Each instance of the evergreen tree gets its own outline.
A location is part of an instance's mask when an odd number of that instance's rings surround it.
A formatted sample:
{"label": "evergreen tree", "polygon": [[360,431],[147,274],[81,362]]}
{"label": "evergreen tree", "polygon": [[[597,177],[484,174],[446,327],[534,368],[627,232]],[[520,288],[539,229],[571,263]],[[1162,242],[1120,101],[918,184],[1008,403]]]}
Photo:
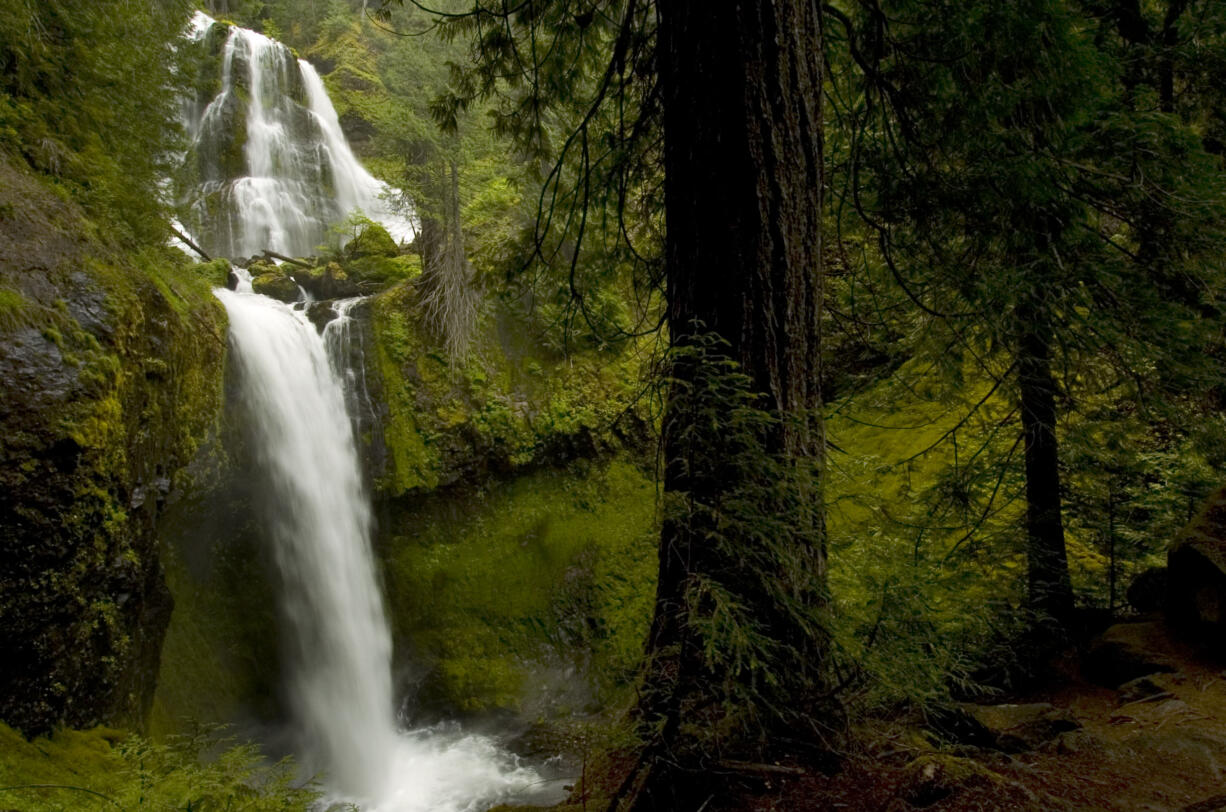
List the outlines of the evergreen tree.
{"label": "evergreen tree", "polygon": [[857,133],[848,171],[855,176],[853,196],[860,214],[877,233],[880,252],[891,279],[933,329],[935,351],[973,362],[998,390],[1012,394],[1024,439],[1029,609],[1039,618],[1068,624],[1074,603],[1064,532],[1065,468],[1061,463],[1061,421],[1105,378],[1113,381],[1114,398],[1144,404],[1212,383],[1218,372],[1197,360],[1213,328],[1202,308],[1222,291],[1222,277],[1210,258],[1222,247],[1221,170],[1193,128],[1168,113],[1135,110],[1127,62],[1092,36],[1092,22],[1063,3],[1035,0],[1012,4],[917,2],[866,3],[854,16],[836,12],[858,63],[860,82],[848,110]]}
{"label": "evergreen tree", "polygon": [[673,358],[664,419],[664,491],[668,508],[660,545],[658,592],[641,707],[649,742],[621,797],[633,809],[675,809],[704,800],[703,771],[714,762],[763,754],[772,733],[790,724],[819,725],[825,638],[820,620],[825,569],[818,476],[823,442],[818,410],[821,151],[821,19],[816,5],[800,0],[740,7],[689,2],[560,0],[526,5],[509,2],[479,5],[448,19],[451,34],[472,36],[475,69],[458,72],[452,94],[436,108],[444,120],[479,98],[501,95],[494,124],[545,168],[533,255],[546,262],[564,245],[569,293],[582,313],[590,306],[579,269],[614,236],[627,254],[635,254],[625,219],[626,204],[640,194],[650,196],[666,220],[664,293]]}
{"label": "evergreen tree", "polygon": [[21,0],[0,0],[0,148],[16,153],[82,203],[118,239],[162,244],[168,237],[163,181],[170,173],[177,144],[175,42],[188,23],[189,9],[185,0],[150,3],[143,0],[105,0],[85,4],[62,0],[32,3]]}

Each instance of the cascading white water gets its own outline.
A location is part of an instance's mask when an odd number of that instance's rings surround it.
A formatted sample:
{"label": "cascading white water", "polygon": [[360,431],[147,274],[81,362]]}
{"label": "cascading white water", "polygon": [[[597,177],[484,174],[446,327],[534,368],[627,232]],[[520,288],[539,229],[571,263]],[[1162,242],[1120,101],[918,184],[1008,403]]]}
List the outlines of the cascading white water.
{"label": "cascading white water", "polygon": [[394,723],[390,639],[370,548],[370,503],[361,483],[356,446],[346,413],[341,380],[328,358],[325,342],[301,311],[252,292],[245,272],[237,291],[216,290],[229,315],[231,341],[256,453],[273,498],[266,520],[281,578],[281,602],[292,647],[287,665],[289,698],[303,759],[309,768],[324,770],[326,787],[332,798],[380,812],[470,812],[515,794],[537,788],[540,778],[487,738],[445,728],[398,732]]}
{"label": "cascading white water", "polygon": [[335,301],[332,305],[336,317],[327,323],[322,334],[335,372],[344,382],[346,407],[356,435],[360,435],[368,428],[375,411],[367,380],[365,365],[361,363],[353,364],[350,359],[361,359],[365,354],[363,336],[351,314],[354,308],[364,301],[366,297],[355,297]]}
{"label": "cascading white water", "polygon": [[[183,119],[191,142],[190,178],[180,194],[185,223],[205,250],[214,256],[245,257],[269,250],[292,255],[308,255],[327,238],[328,228],[356,210],[384,224],[397,242],[413,238],[412,218],[398,213],[389,201],[397,192],[368,173],[352,152],[321,78],[310,63],[295,58],[287,46],[249,30],[219,23],[197,11],[187,35],[202,62],[197,95],[184,101]],[[214,94],[218,71],[221,83]]]}

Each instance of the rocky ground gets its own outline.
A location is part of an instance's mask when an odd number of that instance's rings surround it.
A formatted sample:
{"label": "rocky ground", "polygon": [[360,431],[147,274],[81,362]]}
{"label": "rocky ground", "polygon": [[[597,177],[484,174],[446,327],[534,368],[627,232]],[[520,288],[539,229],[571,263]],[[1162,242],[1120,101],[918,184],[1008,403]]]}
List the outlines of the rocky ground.
{"label": "rocky ground", "polygon": [[[858,742],[833,774],[803,760],[750,766],[712,778],[712,793],[701,812],[797,812],[825,810],[900,812],[922,809],[936,812],[1086,810],[1169,812],[1209,812],[1226,809],[1226,662],[1217,646],[1175,637],[1161,620],[1145,620],[1111,626],[1079,658],[1070,658],[1067,677],[1049,688],[997,704],[963,704],[924,721],[883,720],[863,726],[853,738]],[[552,812],[604,809],[600,799],[610,788],[593,786],[585,806],[577,785],[570,802]],[[500,812],[527,812],[524,808],[499,807]]]}
{"label": "rocky ground", "polygon": [[1210,646],[1174,639],[1161,622],[1149,621],[1115,625],[1097,640],[1067,683],[1001,706],[968,705],[932,725],[944,734],[944,744],[911,728],[883,726],[868,738],[875,743],[849,758],[836,775],[778,775],[744,798],[743,810],[1047,810],[1070,809],[1206,812],[1226,808],[1226,664],[1212,656]]}

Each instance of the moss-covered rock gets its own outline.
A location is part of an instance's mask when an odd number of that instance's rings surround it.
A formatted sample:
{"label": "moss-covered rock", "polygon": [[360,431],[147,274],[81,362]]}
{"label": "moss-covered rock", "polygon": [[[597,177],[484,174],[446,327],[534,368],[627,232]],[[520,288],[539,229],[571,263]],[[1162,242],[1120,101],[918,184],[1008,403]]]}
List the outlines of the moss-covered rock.
{"label": "moss-covered rock", "polygon": [[368,377],[380,380],[385,411],[378,430],[388,453],[374,479],[377,496],[391,498],[425,492],[462,481],[476,481],[542,465],[555,465],[580,457],[592,457],[625,447],[644,448],[649,433],[642,370],[646,347],[628,345],[615,350],[591,349],[566,356],[536,345],[526,315],[505,301],[491,304],[482,315],[469,355],[459,364],[447,359],[421,322],[417,289],[412,283],[401,283],[373,299],[374,352],[368,356]]}
{"label": "moss-covered rock", "polygon": [[330,262],[325,265],[309,269],[293,268],[286,271],[296,286],[300,286],[314,298],[321,301],[355,296],[359,294],[358,286],[338,263]]}
{"label": "moss-covered rock", "polygon": [[284,302],[291,303],[297,301],[300,297],[299,284],[283,271],[279,269],[253,275],[252,282],[252,287],[255,292]]}
{"label": "moss-covered rock", "polygon": [[605,463],[582,461],[564,470],[544,470],[475,490],[440,495],[409,504],[383,506],[384,527],[379,546],[385,558],[389,610],[397,639],[401,673],[413,673],[419,707],[451,711],[530,710],[533,717],[554,712],[592,711],[604,705],[632,680],[640,659],[652,607],[657,528],[654,485],[650,476],[623,457]]}
{"label": "moss-covered rock", "polygon": [[[276,581],[269,567],[262,522],[250,486],[253,476],[242,455],[226,455],[226,466],[207,487],[192,487],[173,494],[159,528],[167,581],[176,603],[166,635],[148,731],[157,737],[190,729],[193,723],[231,722],[239,718],[275,720],[282,710],[277,699],[280,680]],[[224,446],[242,450],[243,444],[233,425],[223,431]]]}
{"label": "moss-covered rock", "polygon": [[347,261],[345,265],[350,278],[360,284],[382,287],[401,281],[413,279],[421,275],[422,267],[420,258],[410,254],[398,256],[370,255]]}
{"label": "moss-covered rock", "polygon": [[211,293],[211,281],[175,250],[154,248],[137,256],[103,241],[82,213],[18,166],[0,161],[0,290],[6,291],[0,327],[0,430],[5,438],[0,467],[0,673],[0,718],[27,732],[41,732],[60,722],[82,727],[102,721],[141,722],[151,699],[162,639],[171,608],[156,547],[155,529],[165,496],[216,425],[221,408],[225,313]]}
{"label": "moss-covered rock", "polygon": [[364,220],[354,237],[345,245],[345,251],[348,256],[354,259],[369,257],[380,257],[389,258],[396,257],[399,253],[399,249],[384,226],[374,221]]}

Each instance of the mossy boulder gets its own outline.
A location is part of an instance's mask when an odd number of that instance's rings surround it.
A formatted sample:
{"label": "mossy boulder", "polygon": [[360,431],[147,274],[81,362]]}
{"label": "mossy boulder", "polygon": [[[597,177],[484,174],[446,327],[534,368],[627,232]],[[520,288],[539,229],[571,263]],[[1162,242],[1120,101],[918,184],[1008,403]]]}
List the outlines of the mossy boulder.
{"label": "mossy boulder", "polygon": [[382,255],[370,255],[347,261],[345,265],[349,275],[354,281],[364,286],[384,287],[401,281],[413,279],[421,275],[422,269],[420,258],[415,255],[388,256]]}
{"label": "mossy boulder", "polygon": [[209,284],[215,287],[229,287],[230,277],[233,269],[229,261],[224,259],[215,259],[210,261],[197,264],[193,266],[193,271]]}
{"label": "mossy boulder", "polygon": [[293,268],[286,271],[296,286],[300,286],[314,298],[321,301],[355,296],[359,294],[358,286],[338,263],[330,262],[325,265],[316,267],[309,270],[301,268]]}
{"label": "mossy boulder", "polygon": [[383,257],[387,258],[396,257],[400,252],[398,247],[384,226],[374,221],[365,220],[360,226],[356,233],[345,246],[345,252],[347,256],[353,259],[368,257]]}
{"label": "mossy boulder", "polygon": [[221,409],[226,319],[210,280],[175,249],[151,249],[137,254],[94,237],[98,230],[80,211],[19,166],[0,163],[0,291],[0,376],[5,382],[0,399],[0,430],[4,437],[0,484],[0,718],[30,734],[61,724],[84,726],[106,721],[140,724],[151,701],[161,644],[172,606],[156,545],[156,529],[165,498],[216,426]]}
{"label": "mossy boulder", "polygon": [[297,301],[300,297],[299,284],[286,273],[277,269],[252,276],[252,287],[255,292],[284,302],[291,303]]}
{"label": "mossy boulder", "polygon": [[1219,642],[1226,638],[1226,487],[1222,487],[1209,496],[1199,512],[1169,548],[1166,578],[1166,614],[1171,623],[1184,630],[1206,635]]}

